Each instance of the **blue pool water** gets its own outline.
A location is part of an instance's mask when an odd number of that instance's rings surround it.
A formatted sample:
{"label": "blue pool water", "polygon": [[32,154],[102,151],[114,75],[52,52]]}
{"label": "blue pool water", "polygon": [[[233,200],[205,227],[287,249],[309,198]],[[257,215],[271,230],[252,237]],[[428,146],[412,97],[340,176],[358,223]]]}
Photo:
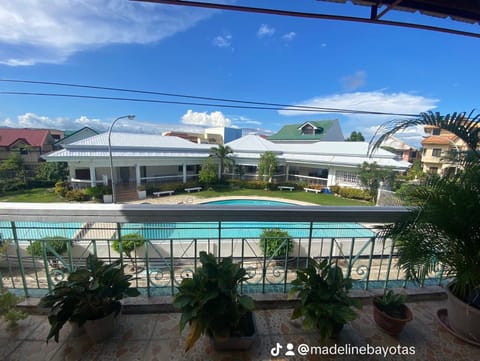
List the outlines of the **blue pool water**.
{"label": "blue pool water", "polygon": [[[231,239],[238,239],[245,238],[254,239],[258,238],[264,229],[280,229],[286,231],[293,237],[304,238],[308,238],[310,234],[310,222],[242,222],[226,221],[221,223],[219,230],[219,222],[188,222],[153,224],[125,224],[123,227],[123,234],[128,233],[141,233],[146,239],[155,240],[183,239],[188,240],[196,239],[199,240],[224,238]],[[368,229],[357,223],[331,222],[315,222],[312,228],[312,238],[369,238],[375,236],[375,233]],[[276,201],[252,199],[231,199],[226,200],[201,203],[211,205],[223,205],[280,206],[298,206],[291,203]]]}
{"label": "blue pool water", "polygon": [[278,201],[267,200],[251,199],[229,199],[225,200],[221,200],[201,203],[204,205],[249,205],[256,206],[254,205],[267,206],[295,206],[296,204]]}
{"label": "blue pool water", "polygon": [[[45,237],[54,237],[59,236],[67,238],[73,238],[82,225],[81,223],[53,223],[31,222],[15,222],[16,233],[18,240],[23,241],[41,239]],[[0,235],[2,239],[14,239],[14,237],[10,222],[4,221],[0,221]]]}

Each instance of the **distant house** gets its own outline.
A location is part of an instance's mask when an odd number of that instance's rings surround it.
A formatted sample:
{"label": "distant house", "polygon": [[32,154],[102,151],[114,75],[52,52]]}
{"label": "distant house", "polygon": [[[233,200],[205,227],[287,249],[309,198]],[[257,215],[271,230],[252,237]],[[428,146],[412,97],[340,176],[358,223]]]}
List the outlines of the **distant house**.
{"label": "distant house", "polygon": [[73,143],[77,141],[85,139],[93,136],[99,134],[98,132],[88,127],[84,127],[80,129],[75,131],[65,131],[64,133],[64,137],[62,138],[57,140],[54,145],[55,148],[58,149],[64,145]]}
{"label": "distant house", "polygon": [[0,162],[6,159],[14,152],[19,153],[26,168],[35,169],[42,161],[41,156],[52,151],[55,140],[48,129],[28,129],[6,128],[0,128]]}
{"label": "distant house", "polygon": [[416,160],[420,158],[420,154],[417,148],[413,147],[399,139],[393,136],[391,136],[386,139],[382,143],[381,147],[386,150],[391,152],[397,155],[399,159],[412,163]]}
{"label": "distant house", "polygon": [[421,143],[423,148],[422,157],[422,161],[423,171],[426,172],[433,173],[441,175],[447,172],[455,172],[456,168],[460,167],[449,154],[452,152],[464,152],[467,148],[466,144],[459,138],[453,134],[447,131],[429,127],[424,130],[429,134],[436,134],[426,137]]}
{"label": "distant house", "polygon": [[277,133],[267,138],[270,141],[276,143],[313,143],[321,141],[344,141],[344,136],[339,124],[338,118],[333,120],[310,121],[300,124],[294,124],[286,125],[280,129]]}

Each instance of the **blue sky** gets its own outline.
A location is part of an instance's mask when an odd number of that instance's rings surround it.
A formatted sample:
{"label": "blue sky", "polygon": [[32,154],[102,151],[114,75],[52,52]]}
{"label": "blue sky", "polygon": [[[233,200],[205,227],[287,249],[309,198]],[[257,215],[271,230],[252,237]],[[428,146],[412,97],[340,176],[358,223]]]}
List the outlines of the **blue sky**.
{"label": "blue sky", "polygon": [[[0,78],[71,83],[159,92],[284,104],[299,104],[330,108],[414,114],[430,110],[446,113],[480,108],[478,96],[480,39],[420,30],[366,24],[189,8],[116,0],[78,0],[45,2],[40,0],[3,0],[0,5]],[[219,106],[178,105],[121,101],[11,95],[0,95],[0,126],[76,129],[86,125],[104,131],[114,118],[127,114],[136,114],[136,120],[117,122],[116,130],[156,133],[168,130],[198,130],[206,126],[229,126],[257,129],[263,133],[275,132],[284,125],[312,120],[339,118],[345,137],[352,131],[361,131],[368,139],[379,124],[391,118],[386,116],[294,112],[287,109],[269,110],[224,108]],[[41,92],[199,102],[203,101],[140,94],[0,82],[0,91]],[[254,4],[303,11],[337,13],[351,8],[350,14],[369,14],[369,7],[296,0],[294,9],[291,1],[259,1]],[[428,25],[451,25],[452,22],[408,13],[401,13],[385,18],[391,20],[420,19]],[[417,145],[421,135],[420,129],[413,129],[402,137]],[[478,27],[456,22],[457,28],[478,32]],[[239,5],[253,5],[239,0]]]}

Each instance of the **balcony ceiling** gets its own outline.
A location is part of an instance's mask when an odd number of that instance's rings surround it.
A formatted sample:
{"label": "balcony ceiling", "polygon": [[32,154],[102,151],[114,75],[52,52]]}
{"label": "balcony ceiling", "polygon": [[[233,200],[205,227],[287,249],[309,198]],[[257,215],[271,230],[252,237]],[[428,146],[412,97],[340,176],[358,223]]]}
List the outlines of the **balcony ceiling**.
{"label": "balcony ceiling", "polygon": [[[459,22],[480,25],[480,0],[457,0],[453,1],[437,0],[386,0],[378,1],[356,0],[310,0],[318,3],[319,12],[302,12],[294,9],[295,1],[291,1],[292,6],[288,9],[249,7],[241,5],[242,1],[238,1],[233,5],[213,1],[205,2],[182,0],[131,0],[136,1],[164,4],[189,6],[258,13],[298,17],[370,23],[414,28],[444,32],[459,35],[470,36],[480,38],[480,29],[464,31],[465,24],[459,28]],[[391,15],[400,12],[420,13],[419,21],[400,22],[385,19],[385,15]],[[331,2],[343,4],[341,13],[333,14],[323,13],[321,4],[327,2]],[[440,18],[445,20],[441,26],[433,26],[420,23],[426,16]],[[353,15],[356,6],[351,7],[349,3],[370,8],[363,16]]]}

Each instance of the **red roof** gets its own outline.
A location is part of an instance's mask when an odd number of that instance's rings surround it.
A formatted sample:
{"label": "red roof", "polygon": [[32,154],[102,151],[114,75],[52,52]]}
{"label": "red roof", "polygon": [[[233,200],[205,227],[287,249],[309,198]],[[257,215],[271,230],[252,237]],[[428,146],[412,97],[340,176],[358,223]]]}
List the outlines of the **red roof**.
{"label": "red roof", "polygon": [[442,136],[430,136],[424,139],[421,143],[422,144],[445,145],[452,144],[452,143],[457,137],[454,135],[446,135]]}
{"label": "red roof", "polygon": [[46,139],[49,134],[49,130],[35,129],[29,129],[7,128],[0,128],[0,146],[6,147],[11,145],[20,139],[24,139],[29,145],[41,147],[45,144]]}

